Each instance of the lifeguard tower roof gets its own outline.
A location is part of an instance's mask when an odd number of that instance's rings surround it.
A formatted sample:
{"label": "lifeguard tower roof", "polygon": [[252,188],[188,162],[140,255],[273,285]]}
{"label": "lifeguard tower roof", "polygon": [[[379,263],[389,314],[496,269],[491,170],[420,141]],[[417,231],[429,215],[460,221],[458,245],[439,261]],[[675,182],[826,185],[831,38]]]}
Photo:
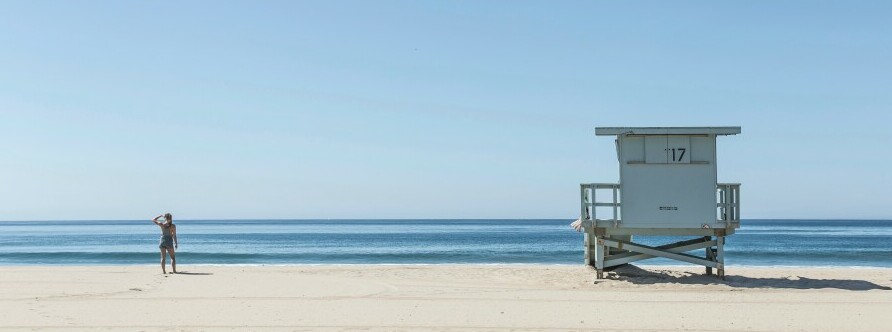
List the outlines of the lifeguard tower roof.
{"label": "lifeguard tower roof", "polygon": [[736,127],[596,127],[596,135],[621,135],[625,134],[638,135],[735,135],[741,133],[741,127]]}

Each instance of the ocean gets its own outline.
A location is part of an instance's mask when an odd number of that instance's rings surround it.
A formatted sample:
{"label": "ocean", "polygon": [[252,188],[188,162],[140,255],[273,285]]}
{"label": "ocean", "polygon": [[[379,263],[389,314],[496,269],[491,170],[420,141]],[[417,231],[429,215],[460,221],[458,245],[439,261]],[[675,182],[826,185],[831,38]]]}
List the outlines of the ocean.
{"label": "ocean", "polygon": [[[583,264],[582,234],[569,228],[570,220],[488,220],[176,220],[180,245],[177,251],[178,264],[504,264],[523,263],[546,264]],[[741,266],[820,266],[892,267],[892,220],[743,220],[740,229],[726,240],[726,264]],[[147,220],[116,221],[0,221],[0,265],[110,265],[159,264],[159,228]],[[680,237],[638,237],[634,241],[654,245],[684,239]],[[686,264],[662,259],[652,259],[635,263],[643,265],[681,265]]]}

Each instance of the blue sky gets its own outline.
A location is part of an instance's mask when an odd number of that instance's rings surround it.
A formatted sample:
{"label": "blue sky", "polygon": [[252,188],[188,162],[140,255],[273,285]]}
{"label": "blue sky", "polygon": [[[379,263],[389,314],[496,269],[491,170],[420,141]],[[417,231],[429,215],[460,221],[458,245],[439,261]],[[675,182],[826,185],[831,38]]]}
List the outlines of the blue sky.
{"label": "blue sky", "polygon": [[863,1],[632,2],[560,1],[226,1],[163,2],[155,1],[4,1],[0,7],[0,220],[149,218],[166,210],[181,218],[573,218],[578,216],[578,183],[618,181],[618,168],[611,138],[593,136],[596,126],[742,126],[742,135],[719,138],[719,181],[742,182],[743,218],[892,218],[892,114],[892,3]]}

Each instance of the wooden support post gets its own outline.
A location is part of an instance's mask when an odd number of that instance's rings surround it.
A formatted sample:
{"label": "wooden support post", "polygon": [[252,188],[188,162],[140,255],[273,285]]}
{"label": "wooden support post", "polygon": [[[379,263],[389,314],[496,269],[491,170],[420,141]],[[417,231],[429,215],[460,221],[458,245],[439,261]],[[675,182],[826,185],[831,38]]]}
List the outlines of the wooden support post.
{"label": "wooden support post", "polygon": [[[713,246],[708,246],[710,247],[705,248],[706,258],[711,261],[716,261],[715,256],[713,250]],[[706,266],[706,274],[711,276],[713,272],[711,267]],[[713,238],[710,236],[708,236],[704,238],[704,240],[709,241]]]}
{"label": "wooden support post", "polygon": [[593,265],[591,252],[592,248],[592,234],[589,233],[589,230],[584,228],[584,265]]}
{"label": "wooden support post", "polygon": [[725,240],[725,236],[717,236],[716,255],[716,261],[719,265],[718,270],[718,275],[723,281],[725,276],[724,261],[724,254],[723,249]]}
{"label": "wooden support post", "polygon": [[604,265],[605,252],[608,248],[605,246],[602,238],[597,238],[596,236],[595,242],[596,240],[595,247],[595,257],[596,255],[595,263],[596,275],[597,279],[603,279]]}

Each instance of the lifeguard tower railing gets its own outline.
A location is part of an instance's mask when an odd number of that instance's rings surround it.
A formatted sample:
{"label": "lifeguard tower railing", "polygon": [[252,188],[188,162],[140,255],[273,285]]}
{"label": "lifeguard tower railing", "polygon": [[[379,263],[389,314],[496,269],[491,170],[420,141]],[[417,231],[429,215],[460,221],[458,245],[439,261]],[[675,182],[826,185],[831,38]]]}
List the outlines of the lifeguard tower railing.
{"label": "lifeguard tower railing", "polygon": [[[585,183],[580,185],[581,213],[582,219],[591,223],[592,227],[604,226],[609,227],[618,227],[622,223],[621,185],[616,183]],[[726,224],[726,227],[736,228],[740,221],[740,183],[718,183],[716,187],[717,207],[717,222]],[[610,213],[610,218],[598,218],[597,207],[606,207]],[[610,201],[597,201],[597,194],[600,189]]]}
{"label": "lifeguard tower railing", "polygon": [[[712,274],[712,269],[717,268],[719,277],[724,277],[724,248],[725,236],[733,234],[740,224],[740,183],[717,183],[716,188],[716,220],[711,224],[704,222],[700,228],[667,228],[637,227],[623,224],[622,216],[621,185],[616,183],[588,183],[580,185],[581,217],[584,235],[585,263],[595,267],[598,278],[602,278],[604,269],[650,258],[661,257],[705,266],[707,274]],[[662,235],[701,236],[696,238],[654,247],[632,242],[632,235]],[[705,249],[705,257],[685,253],[697,249]],[[599,201],[598,197],[605,197],[605,201]],[[599,208],[607,211],[599,213]]]}

